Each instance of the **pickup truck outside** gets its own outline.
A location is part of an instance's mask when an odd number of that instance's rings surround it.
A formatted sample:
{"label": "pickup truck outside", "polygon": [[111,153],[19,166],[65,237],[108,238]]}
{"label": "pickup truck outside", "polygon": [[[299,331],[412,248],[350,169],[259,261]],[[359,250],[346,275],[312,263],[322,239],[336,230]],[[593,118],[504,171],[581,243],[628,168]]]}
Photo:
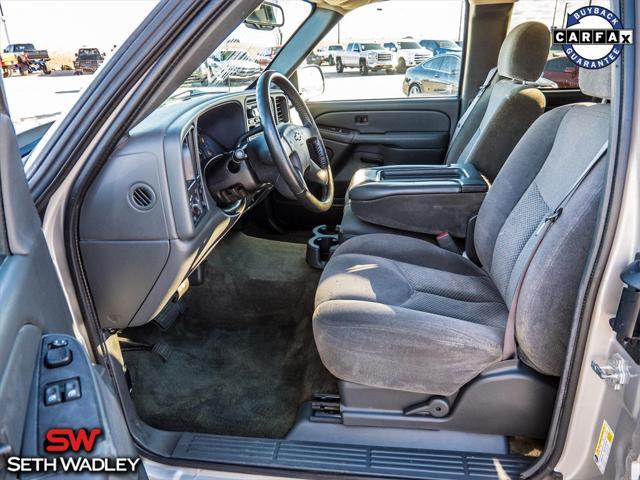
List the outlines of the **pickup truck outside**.
{"label": "pickup truck outside", "polygon": [[73,63],[76,75],[81,75],[85,73],[93,74],[104,61],[104,55],[96,48],[80,48],[74,57],[76,57]]}
{"label": "pickup truck outside", "polygon": [[[18,69],[21,75],[25,75],[31,71],[40,70],[47,75],[51,72],[46,63],[50,58],[47,50],[39,50],[35,49],[34,45],[30,43],[21,43],[17,44],[10,44],[5,48],[1,58],[3,66],[3,74],[11,73],[11,69]],[[10,70],[4,70],[8,66]]]}
{"label": "pickup truck outside", "polygon": [[317,53],[320,58],[320,64],[326,62],[331,66],[335,65],[336,56],[340,55],[344,52],[344,48],[338,44],[331,45],[319,48]]}
{"label": "pickup truck outside", "polygon": [[395,69],[396,65],[396,54],[386,49],[380,44],[376,43],[356,42],[348,43],[347,49],[343,52],[336,52],[336,69],[338,73],[342,73],[345,68],[358,68],[361,75],[368,75],[369,71],[375,71],[384,70],[388,73],[392,73]]}
{"label": "pickup truck outside", "polygon": [[401,40],[399,41],[393,41],[384,43],[384,47],[396,54],[397,62],[396,72],[401,73],[405,73],[407,68],[415,66],[433,57],[433,53],[431,51],[424,48],[414,40]]}

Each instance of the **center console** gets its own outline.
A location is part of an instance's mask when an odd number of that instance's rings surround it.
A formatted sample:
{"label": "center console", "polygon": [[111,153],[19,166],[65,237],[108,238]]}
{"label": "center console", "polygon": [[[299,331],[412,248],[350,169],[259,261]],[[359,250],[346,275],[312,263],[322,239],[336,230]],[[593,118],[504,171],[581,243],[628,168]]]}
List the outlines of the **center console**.
{"label": "center console", "polygon": [[[470,164],[454,164],[450,165],[391,166],[371,168],[359,170],[354,176],[348,192],[348,210],[345,215],[355,215],[360,221],[387,228],[428,235],[437,235],[446,231],[455,237],[465,238],[468,220],[476,215],[489,187],[487,180]],[[347,238],[360,232],[349,232],[350,221],[343,225],[342,236]]]}
{"label": "center console", "polygon": [[490,184],[472,164],[453,164],[449,165],[408,165],[373,167],[357,171],[350,184],[341,225],[334,227],[320,226],[315,228],[307,247],[307,262],[314,268],[323,268],[338,244],[355,236],[373,233],[397,233],[428,239],[448,231],[448,238],[465,239],[469,222],[478,212]]}

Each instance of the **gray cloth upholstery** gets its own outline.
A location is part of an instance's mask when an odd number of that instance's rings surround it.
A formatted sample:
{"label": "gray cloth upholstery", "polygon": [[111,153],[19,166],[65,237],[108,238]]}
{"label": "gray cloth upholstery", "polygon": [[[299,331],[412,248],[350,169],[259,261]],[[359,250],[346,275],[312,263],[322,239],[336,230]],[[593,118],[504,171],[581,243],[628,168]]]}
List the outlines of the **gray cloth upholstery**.
{"label": "gray cloth upholstery", "polygon": [[515,146],[535,120],[541,116],[546,106],[546,99],[540,90],[533,86],[519,84],[504,78],[494,85],[487,108],[479,125],[470,139],[458,157],[448,156],[447,163],[471,163],[490,180],[494,180],[509,155]]}
{"label": "gray cloth upholstery", "polygon": [[604,68],[595,70],[580,68],[579,73],[579,85],[582,92],[587,95],[603,99],[611,99],[612,83],[612,65]]}
{"label": "gray cloth upholstery", "polygon": [[538,372],[558,376],[562,370],[576,298],[593,235],[604,184],[606,165],[604,160],[591,172],[564,206],[561,214],[544,238],[529,266],[517,305],[511,305],[515,288],[537,241],[533,232],[571,188],[608,138],[610,125],[610,104],[576,104],[554,109],[537,120],[514,149],[486,197],[478,214],[474,239],[482,270],[465,258],[440,249],[426,242],[397,235],[366,235],[349,240],[339,247],[323,273],[317,294],[314,318],[314,334],[320,355],[327,368],[339,378],[366,385],[435,394],[448,394],[456,391],[481,371],[501,359],[504,328],[509,308],[516,308],[516,336],[520,358]]}
{"label": "gray cloth upholstery", "polygon": [[534,82],[538,80],[543,72],[551,44],[551,36],[548,28],[543,23],[531,21],[520,24],[512,29],[505,39],[501,47],[498,60],[498,75],[523,82]]}
{"label": "gray cloth upholstery", "polygon": [[[533,234],[545,215],[557,205],[609,137],[610,104],[577,104],[555,109],[538,120],[516,148],[488,194],[479,212],[475,233],[475,248],[484,268],[490,274],[507,305],[511,305],[515,288],[535,242]],[[563,213],[541,245],[523,284],[516,316],[517,339],[521,356],[530,366],[543,373],[557,376],[561,373],[575,300],[593,230],[604,181],[604,169],[600,166],[589,177],[563,209]]]}
{"label": "gray cloth upholstery", "polygon": [[[446,159],[446,163],[471,163],[490,180],[493,181],[511,152],[522,136],[536,119],[544,112],[546,105],[546,98],[535,85],[527,85],[523,82],[536,82],[543,73],[549,52],[551,37],[548,29],[543,23],[531,21],[520,24],[509,33],[502,44],[498,61],[498,81],[483,96],[489,98],[486,108],[482,107],[483,114],[479,123],[467,121],[449,147]],[[462,149],[458,142],[463,142]]]}
{"label": "gray cloth upholstery", "polygon": [[339,247],[323,272],[316,296],[316,308],[314,316],[314,336],[324,364],[338,378],[372,386],[435,394],[449,395],[500,358],[504,331],[508,310],[487,274],[465,258],[418,239],[385,234],[374,234],[353,238]]}

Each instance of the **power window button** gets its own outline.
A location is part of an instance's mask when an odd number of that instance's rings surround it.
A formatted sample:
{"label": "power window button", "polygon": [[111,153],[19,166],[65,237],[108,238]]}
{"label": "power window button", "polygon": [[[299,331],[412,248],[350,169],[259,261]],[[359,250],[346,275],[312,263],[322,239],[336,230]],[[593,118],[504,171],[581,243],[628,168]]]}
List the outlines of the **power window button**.
{"label": "power window button", "polygon": [[65,389],[64,387],[65,395],[65,401],[69,401],[78,399],[81,397],[81,393],[80,384],[78,379],[73,379],[65,381]]}
{"label": "power window button", "polygon": [[62,395],[60,387],[58,384],[47,387],[45,390],[45,397],[44,401],[46,406],[57,404],[62,402]]}

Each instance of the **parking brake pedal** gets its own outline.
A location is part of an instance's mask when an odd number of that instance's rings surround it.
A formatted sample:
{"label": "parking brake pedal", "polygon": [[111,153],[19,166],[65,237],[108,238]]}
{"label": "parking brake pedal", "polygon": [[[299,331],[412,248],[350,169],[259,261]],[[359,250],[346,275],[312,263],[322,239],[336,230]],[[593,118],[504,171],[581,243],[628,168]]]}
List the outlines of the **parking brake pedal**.
{"label": "parking brake pedal", "polygon": [[174,301],[170,301],[162,310],[153,320],[153,321],[161,330],[165,331],[169,329],[181,315],[185,312],[186,308],[184,302],[179,299]]}
{"label": "parking brake pedal", "polygon": [[171,355],[172,351],[171,347],[167,344],[163,342],[158,342],[154,344],[136,341],[126,338],[119,338],[122,351],[149,351],[159,355],[165,363]]}

